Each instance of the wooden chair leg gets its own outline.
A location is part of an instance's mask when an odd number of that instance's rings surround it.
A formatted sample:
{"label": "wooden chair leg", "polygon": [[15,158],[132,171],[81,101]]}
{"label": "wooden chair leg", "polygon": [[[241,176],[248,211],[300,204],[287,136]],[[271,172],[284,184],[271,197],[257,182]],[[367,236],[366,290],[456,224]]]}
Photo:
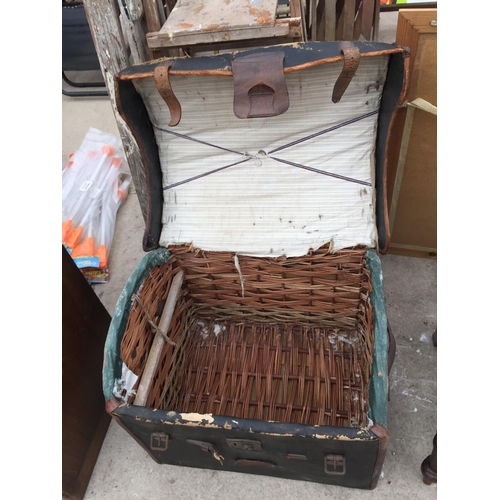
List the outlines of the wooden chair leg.
{"label": "wooden chair leg", "polygon": [[437,432],[433,439],[433,449],[431,454],[422,462],[421,467],[421,471],[423,475],[423,482],[428,485],[432,484],[437,483]]}

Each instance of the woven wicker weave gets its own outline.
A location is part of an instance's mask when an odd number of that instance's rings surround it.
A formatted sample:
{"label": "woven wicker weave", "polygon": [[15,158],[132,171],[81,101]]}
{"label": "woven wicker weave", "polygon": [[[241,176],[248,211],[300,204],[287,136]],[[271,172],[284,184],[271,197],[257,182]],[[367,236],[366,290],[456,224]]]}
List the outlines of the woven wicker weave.
{"label": "woven wicker weave", "polygon": [[[172,279],[181,268],[185,272],[185,283],[167,334],[177,346],[165,345],[159,367],[147,403],[148,407],[249,418],[316,425],[361,426],[367,424],[368,394],[373,344],[373,321],[370,301],[371,281],[365,265],[365,248],[355,248],[329,253],[326,247],[303,257],[274,259],[237,256],[233,254],[195,251],[187,247],[171,247],[169,261],[153,269],[138,292],[139,298],[154,322],[158,323]],[[122,360],[136,375],[141,376],[154,335],[143,308],[136,302],[132,307],[121,345]]]}

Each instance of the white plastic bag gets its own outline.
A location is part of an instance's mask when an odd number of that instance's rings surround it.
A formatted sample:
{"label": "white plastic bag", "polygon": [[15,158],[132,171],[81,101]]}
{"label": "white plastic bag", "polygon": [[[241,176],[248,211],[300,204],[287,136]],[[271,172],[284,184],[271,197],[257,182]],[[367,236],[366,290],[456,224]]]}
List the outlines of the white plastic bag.
{"label": "white plastic bag", "polygon": [[119,138],[92,128],[88,132],[81,146],[70,158],[62,173],[62,242],[79,268],[107,269],[109,252],[114,233],[117,211],[122,202],[126,198],[131,178]]}

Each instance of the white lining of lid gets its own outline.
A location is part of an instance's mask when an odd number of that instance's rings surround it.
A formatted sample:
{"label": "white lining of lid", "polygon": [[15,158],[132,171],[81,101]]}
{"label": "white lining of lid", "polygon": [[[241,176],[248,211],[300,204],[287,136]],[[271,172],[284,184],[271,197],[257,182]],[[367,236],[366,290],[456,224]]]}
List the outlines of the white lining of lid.
{"label": "white lining of lid", "polygon": [[[331,100],[332,89],[342,67],[342,62],[317,66],[285,75],[291,105],[286,113],[276,117],[239,120],[233,114],[233,79],[228,77],[171,75],[171,85],[182,106],[182,120],[171,131],[254,156],[249,161],[222,171],[164,191],[163,227],[159,244],[166,246],[187,243],[207,251],[232,251],[242,255],[267,256],[300,256],[333,240],[332,250],[359,245],[377,247],[374,201],[374,188],[322,175],[280,163],[262,154],[289,142],[376,110],[379,106],[388,63],[388,55],[362,59],[355,75],[340,102],[334,105]],[[374,184],[374,152],[378,114],[278,152],[273,156]],[[242,156],[179,138],[155,129],[165,186],[241,160]],[[143,98],[153,125],[167,129],[170,118],[168,108],[157,91],[153,78],[133,81]]]}

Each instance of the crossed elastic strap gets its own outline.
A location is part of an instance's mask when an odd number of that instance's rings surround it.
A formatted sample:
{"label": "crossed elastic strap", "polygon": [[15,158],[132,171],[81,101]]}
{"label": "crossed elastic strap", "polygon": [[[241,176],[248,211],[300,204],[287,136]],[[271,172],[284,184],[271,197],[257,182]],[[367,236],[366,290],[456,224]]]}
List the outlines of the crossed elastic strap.
{"label": "crossed elastic strap", "polygon": [[155,129],[180,138],[239,155],[244,158],[240,160],[229,164],[203,173],[166,186],[162,189],[168,190],[227,169],[247,162],[253,159],[260,163],[263,158],[268,158],[281,163],[289,165],[293,167],[304,169],[315,173],[371,187],[371,183],[305,165],[280,158],[274,155],[278,152],[341,128],[362,120],[377,114],[379,109],[373,111],[351,119],[341,123],[278,147],[268,152],[262,150],[255,154],[238,151],[217,145],[166,129],[154,126]]}

